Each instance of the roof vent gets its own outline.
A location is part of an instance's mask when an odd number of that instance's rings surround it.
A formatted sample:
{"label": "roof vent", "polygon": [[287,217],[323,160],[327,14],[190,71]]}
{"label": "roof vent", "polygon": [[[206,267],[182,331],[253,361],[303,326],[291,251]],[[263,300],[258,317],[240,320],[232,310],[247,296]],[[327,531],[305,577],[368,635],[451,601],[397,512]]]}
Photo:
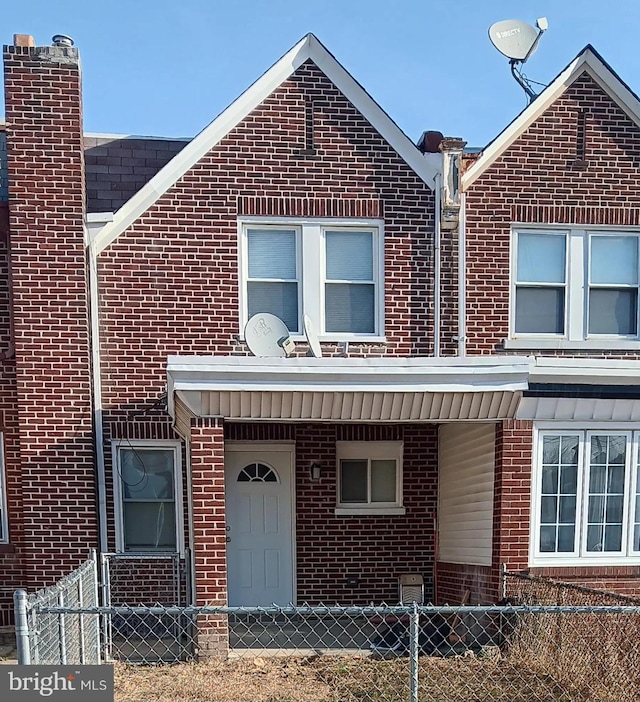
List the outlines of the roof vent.
{"label": "roof vent", "polygon": [[53,46],[58,46],[71,47],[75,44],[72,38],[66,35],[61,34],[57,34],[52,37]]}

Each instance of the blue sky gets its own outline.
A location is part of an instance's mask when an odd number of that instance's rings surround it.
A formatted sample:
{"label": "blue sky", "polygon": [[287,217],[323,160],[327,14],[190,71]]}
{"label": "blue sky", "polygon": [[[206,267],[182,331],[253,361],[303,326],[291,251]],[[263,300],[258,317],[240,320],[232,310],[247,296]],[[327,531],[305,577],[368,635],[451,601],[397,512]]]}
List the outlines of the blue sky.
{"label": "blue sky", "polygon": [[487,28],[496,20],[518,18],[534,24],[537,17],[547,16],[550,27],[524,71],[531,78],[546,84],[588,43],[592,44],[634,90],[640,90],[640,3],[636,0],[563,0],[264,0],[27,0],[3,4],[1,43],[11,43],[13,33],[32,34],[39,45],[49,44],[53,33],[72,35],[81,53],[83,67],[85,130],[95,132],[191,137],[207,124],[307,32],[313,32],[414,141],[426,128],[465,138],[470,145],[481,146],[491,140],[526,104],[525,95],[510,76],[508,60],[496,51],[488,39]]}

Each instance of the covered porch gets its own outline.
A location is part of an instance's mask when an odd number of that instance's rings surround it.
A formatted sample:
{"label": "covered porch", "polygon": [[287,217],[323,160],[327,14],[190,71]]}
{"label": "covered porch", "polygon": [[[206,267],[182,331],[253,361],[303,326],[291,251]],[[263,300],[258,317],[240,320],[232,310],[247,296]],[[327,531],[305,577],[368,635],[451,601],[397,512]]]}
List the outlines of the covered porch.
{"label": "covered porch", "polygon": [[398,601],[398,577],[408,572],[423,577],[426,602],[452,598],[455,587],[446,559],[490,569],[492,564],[493,487],[496,427],[515,416],[531,365],[527,358],[423,359],[306,358],[270,359],[239,357],[170,357],[168,363],[170,412],[188,447],[188,490],[195,604],[259,605],[316,603],[363,604]]}

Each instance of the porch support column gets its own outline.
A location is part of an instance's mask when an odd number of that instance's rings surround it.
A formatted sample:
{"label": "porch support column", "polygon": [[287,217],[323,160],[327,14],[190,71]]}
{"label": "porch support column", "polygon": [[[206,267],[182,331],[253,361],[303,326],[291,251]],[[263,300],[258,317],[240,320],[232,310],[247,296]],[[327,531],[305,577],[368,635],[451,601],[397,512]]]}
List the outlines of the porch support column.
{"label": "porch support column", "polygon": [[[191,421],[191,447],[193,543],[195,591],[195,606],[223,606],[227,604],[226,528],[225,517],[224,466],[224,441],[222,420],[210,418],[196,418]],[[199,656],[201,660],[213,657],[226,657],[228,653],[228,623],[226,615],[204,615],[198,618],[198,634]]]}
{"label": "porch support column", "polygon": [[492,576],[496,586],[496,597],[500,599],[501,568],[504,563],[510,572],[522,571],[528,567],[528,559],[530,532],[530,504],[532,461],[532,422],[522,420],[508,420],[497,426],[496,435],[494,498],[494,522]]}

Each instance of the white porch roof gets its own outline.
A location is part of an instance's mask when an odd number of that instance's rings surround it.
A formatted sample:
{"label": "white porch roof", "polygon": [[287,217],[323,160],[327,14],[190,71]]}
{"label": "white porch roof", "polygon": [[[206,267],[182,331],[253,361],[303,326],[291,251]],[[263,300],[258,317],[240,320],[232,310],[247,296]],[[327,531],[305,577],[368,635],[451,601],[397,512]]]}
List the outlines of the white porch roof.
{"label": "white porch roof", "polygon": [[524,357],[425,358],[312,358],[193,357],[170,356],[167,361],[169,409],[180,431],[188,431],[190,417],[221,417],[233,421],[296,421],[407,422],[496,421],[514,417],[523,391],[527,388],[532,359]]}

